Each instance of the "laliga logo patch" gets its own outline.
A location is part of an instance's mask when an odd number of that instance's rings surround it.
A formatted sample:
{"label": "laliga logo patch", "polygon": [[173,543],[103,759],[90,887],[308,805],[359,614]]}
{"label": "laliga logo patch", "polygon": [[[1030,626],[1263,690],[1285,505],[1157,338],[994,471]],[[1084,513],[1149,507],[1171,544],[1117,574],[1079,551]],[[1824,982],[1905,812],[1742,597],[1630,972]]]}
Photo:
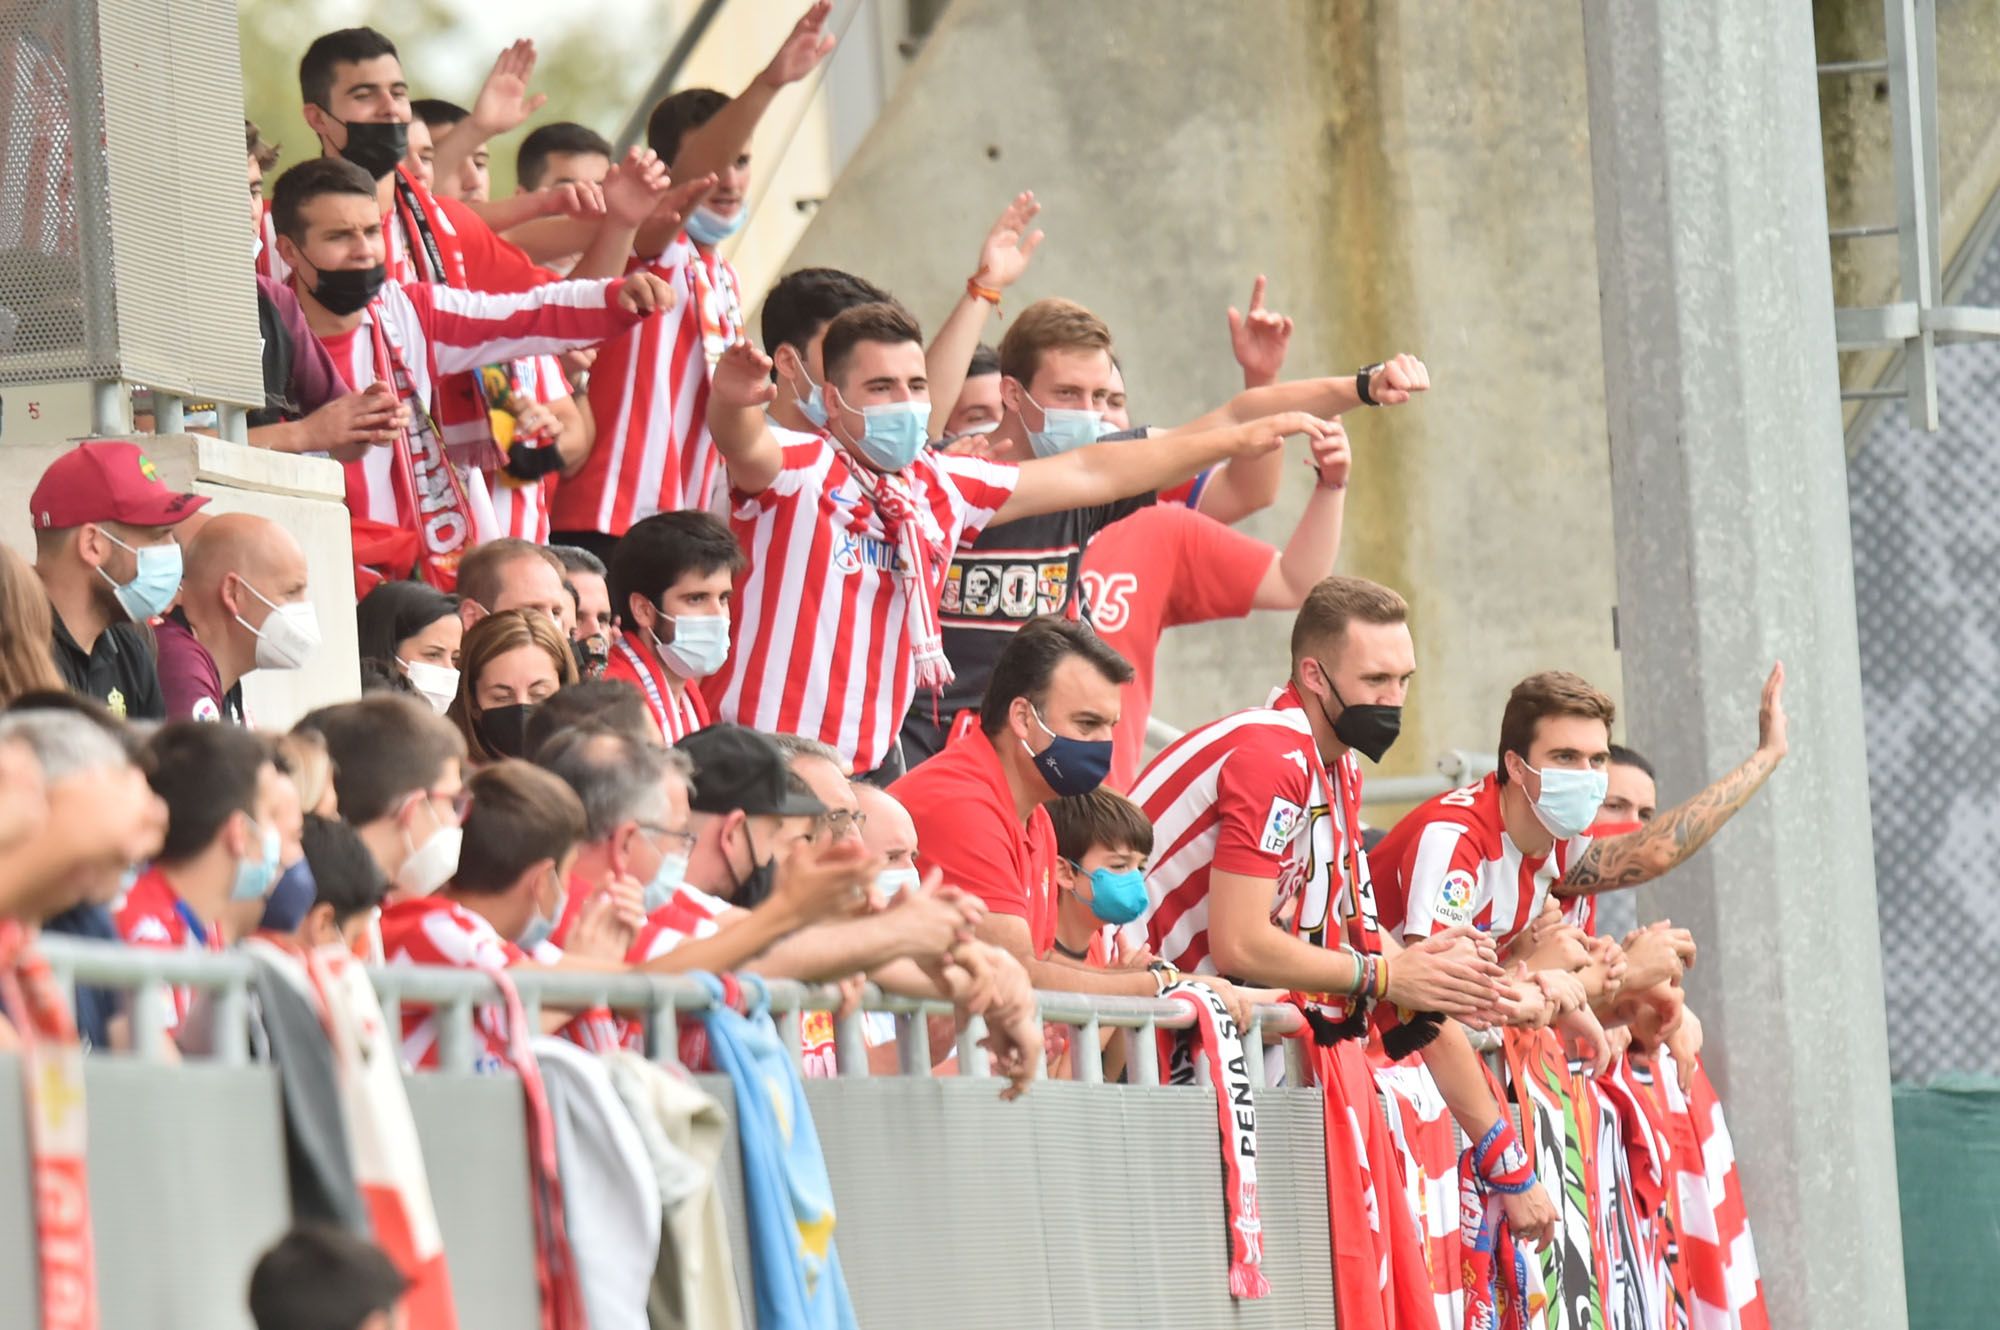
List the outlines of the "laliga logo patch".
{"label": "laliga logo patch", "polygon": [[1470,924],[1476,885],[1470,873],[1463,870],[1454,870],[1446,875],[1440,887],[1436,913],[1441,920],[1454,924]]}
{"label": "laliga logo patch", "polygon": [[1290,843],[1304,822],[1304,809],[1299,805],[1280,798],[1273,798],[1259,844],[1261,852],[1273,854],[1280,852]]}

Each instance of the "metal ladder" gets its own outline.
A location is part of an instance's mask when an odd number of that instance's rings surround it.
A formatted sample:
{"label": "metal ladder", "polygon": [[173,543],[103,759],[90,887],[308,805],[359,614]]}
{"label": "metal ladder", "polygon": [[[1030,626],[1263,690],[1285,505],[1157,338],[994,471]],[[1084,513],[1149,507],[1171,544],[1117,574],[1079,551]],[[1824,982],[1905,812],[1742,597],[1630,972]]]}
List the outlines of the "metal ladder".
{"label": "metal ladder", "polygon": [[1905,401],[1910,420],[1933,432],[1939,428],[1935,353],[1938,345],[2000,338],[2000,310],[1947,304],[1941,252],[1939,165],[1937,130],[1936,0],[1884,0],[1886,51],[1883,59],[1838,61],[1817,65],[1820,79],[1886,75],[1891,108],[1896,221],[1888,223],[1829,228],[1829,240],[1841,242],[1896,236],[1900,263],[1900,299],[1887,305],[1836,308],[1836,342],[1842,352],[1891,346],[1901,352],[1902,385],[1842,389],[1843,401]]}

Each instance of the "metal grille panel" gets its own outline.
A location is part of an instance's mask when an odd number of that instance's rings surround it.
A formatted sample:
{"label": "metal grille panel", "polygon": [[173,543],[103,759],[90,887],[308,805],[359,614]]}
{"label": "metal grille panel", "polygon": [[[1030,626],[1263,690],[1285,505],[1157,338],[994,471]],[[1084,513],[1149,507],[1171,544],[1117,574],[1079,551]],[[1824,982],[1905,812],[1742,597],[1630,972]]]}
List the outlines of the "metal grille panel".
{"label": "metal grille panel", "polygon": [[[2000,451],[1993,444],[1992,423],[2000,413],[2000,345],[1981,343],[1952,348],[1936,360],[1943,429],[1933,436],[1912,428],[1901,402],[1883,413],[1850,468],[1850,499],[1877,879],[1892,1073],[1897,1080],[1924,1080],[1946,1072],[2000,1073],[2000,827],[2000,505]],[[2000,267],[1990,250],[1964,301],[1976,307],[2000,307]]]}

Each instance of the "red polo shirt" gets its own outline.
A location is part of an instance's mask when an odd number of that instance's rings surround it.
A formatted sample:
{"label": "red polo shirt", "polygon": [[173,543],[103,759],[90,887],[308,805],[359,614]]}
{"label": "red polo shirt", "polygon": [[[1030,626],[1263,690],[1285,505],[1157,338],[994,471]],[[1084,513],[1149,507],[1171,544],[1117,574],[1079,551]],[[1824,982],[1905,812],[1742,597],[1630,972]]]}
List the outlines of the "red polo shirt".
{"label": "red polo shirt", "polygon": [[1058,853],[1052,823],[1045,809],[1037,805],[1024,825],[1020,821],[997,754],[990,739],[976,726],[950,741],[940,753],[892,785],[889,792],[905,805],[914,821],[918,838],[917,866],[926,876],[933,866],[941,870],[945,885],[956,886],[979,896],[992,912],[1020,917],[1027,923],[1036,957],[1045,956],[1052,946],[1057,921],[1053,867]]}

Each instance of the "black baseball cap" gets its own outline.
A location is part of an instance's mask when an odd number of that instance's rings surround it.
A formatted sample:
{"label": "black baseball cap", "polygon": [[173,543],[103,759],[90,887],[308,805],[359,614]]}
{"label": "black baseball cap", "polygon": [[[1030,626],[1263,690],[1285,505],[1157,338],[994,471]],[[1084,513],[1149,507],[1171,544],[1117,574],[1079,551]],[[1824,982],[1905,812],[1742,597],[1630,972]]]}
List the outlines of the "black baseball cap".
{"label": "black baseball cap", "polygon": [[689,805],[694,812],[721,814],[736,810],[755,815],[816,817],[830,811],[791,774],[787,757],[774,741],[758,731],[724,722],[706,727],[683,738],[675,747],[690,759],[697,770]]}

